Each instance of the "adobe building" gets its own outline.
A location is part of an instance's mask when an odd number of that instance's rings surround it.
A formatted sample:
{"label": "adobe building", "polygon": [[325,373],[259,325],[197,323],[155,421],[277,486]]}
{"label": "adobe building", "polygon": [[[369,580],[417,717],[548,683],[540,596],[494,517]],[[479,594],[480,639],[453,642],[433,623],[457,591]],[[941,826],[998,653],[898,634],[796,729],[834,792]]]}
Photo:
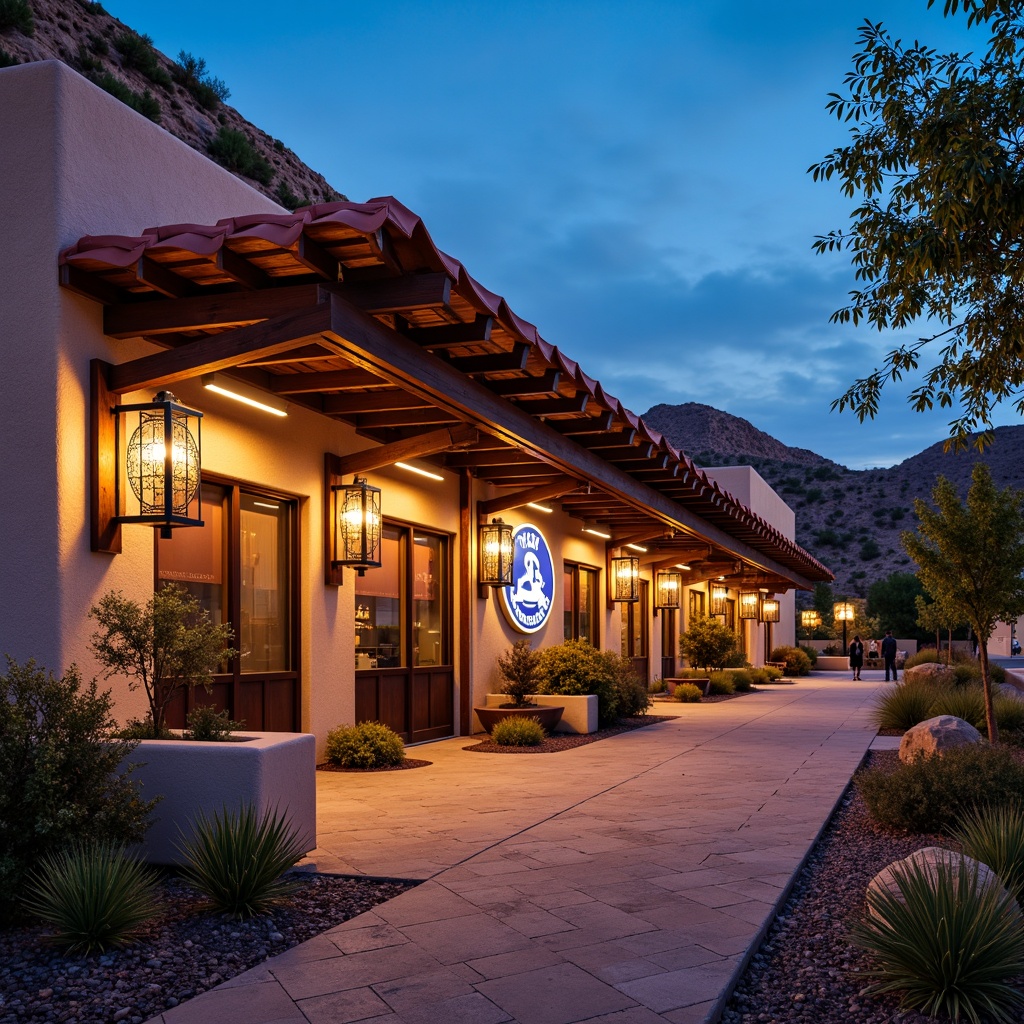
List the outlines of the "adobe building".
{"label": "adobe building", "polygon": [[[0,190],[6,239],[0,258],[4,361],[1,459],[4,483],[0,651],[60,671],[73,662],[93,676],[88,609],[110,589],[144,602],[164,580],[185,584],[219,620],[232,622],[240,655],[217,676],[214,698],[250,728],[325,733],[339,723],[378,718],[413,742],[477,731],[472,709],[496,686],[496,656],[523,635],[544,646],[575,636],[628,655],[646,680],[678,671],[678,637],[695,614],[718,614],[736,630],[750,662],[763,663],[768,629],[773,643],[794,642],[792,594],[832,575],[794,542],[793,514],[750,468],[701,471],[434,244],[421,220],[394,198],[331,203],[290,213],[56,61],[0,69]],[[121,719],[144,713],[143,699],[112,680]]]}

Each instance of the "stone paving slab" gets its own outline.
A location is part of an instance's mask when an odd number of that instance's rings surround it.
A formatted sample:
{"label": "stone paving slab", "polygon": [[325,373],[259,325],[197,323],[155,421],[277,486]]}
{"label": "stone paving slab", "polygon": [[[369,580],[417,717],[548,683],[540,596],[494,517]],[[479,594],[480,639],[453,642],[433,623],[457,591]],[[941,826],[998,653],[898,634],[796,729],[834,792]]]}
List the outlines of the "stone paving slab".
{"label": "stone paving slab", "polygon": [[417,747],[429,768],[377,774],[319,773],[318,828],[322,845],[313,856],[320,870],[424,880],[422,885],[156,1018],[153,1024],[274,1024],[278,1021],[370,1021],[376,1024],[572,1024],[582,1020],[612,1024],[711,1024],[874,736],[868,713],[875,685],[824,674],[715,705],[657,705],[664,722],[554,755],[484,755],[465,751],[466,738]]}

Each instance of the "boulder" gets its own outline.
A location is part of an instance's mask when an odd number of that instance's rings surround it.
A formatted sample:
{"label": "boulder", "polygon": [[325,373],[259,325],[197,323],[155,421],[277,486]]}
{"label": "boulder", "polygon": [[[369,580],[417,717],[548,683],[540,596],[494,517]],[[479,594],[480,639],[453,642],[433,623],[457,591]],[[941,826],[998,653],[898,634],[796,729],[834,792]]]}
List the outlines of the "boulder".
{"label": "boulder", "polygon": [[916,682],[940,686],[954,684],[955,676],[952,670],[946,666],[938,663],[926,662],[906,669],[904,673],[904,682]]}
{"label": "boulder", "polygon": [[1011,684],[1005,683],[996,685],[995,690],[996,694],[1013,699],[1024,700],[1024,692]]}
{"label": "boulder", "polygon": [[[902,895],[896,875],[901,869],[905,872],[909,868],[917,866],[932,880],[938,879],[938,864],[946,864],[953,875],[954,881],[958,879],[961,861],[966,862],[969,868],[978,871],[979,888],[994,886],[1007,893],[998,876],[985,864],[967,856],[939,847],[928,847],[916,851],[906,858],[893,862],[874,876],[868,886],[868,895],[885,890],[902,901]],[[869,897],[868,904],[869,913],[874,913],[873,902]]]}
{"label": "boulder", "polygon": [[911,762],[920,752],[929,757],[935,754],[942,754],[945,750],[963,745],[982,742],[982,736],[976,728],[962,719],[949,715],[941,715],[918,724],[905,732],[899,747],[899,757],[902,762]]}

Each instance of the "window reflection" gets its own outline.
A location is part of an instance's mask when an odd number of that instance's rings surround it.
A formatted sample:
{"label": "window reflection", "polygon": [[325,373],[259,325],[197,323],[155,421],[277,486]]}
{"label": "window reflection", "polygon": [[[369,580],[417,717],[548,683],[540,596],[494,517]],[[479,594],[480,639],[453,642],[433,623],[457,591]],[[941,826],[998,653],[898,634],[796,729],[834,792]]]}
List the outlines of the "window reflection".
{"label": "window reflection", "polygon": [[237,644],[242,653],[242,672],[282,671],[289,667],[288,643],[290,612],[288,539],[289,535],[289,504],[243,493],[240,498],[240,615]]}

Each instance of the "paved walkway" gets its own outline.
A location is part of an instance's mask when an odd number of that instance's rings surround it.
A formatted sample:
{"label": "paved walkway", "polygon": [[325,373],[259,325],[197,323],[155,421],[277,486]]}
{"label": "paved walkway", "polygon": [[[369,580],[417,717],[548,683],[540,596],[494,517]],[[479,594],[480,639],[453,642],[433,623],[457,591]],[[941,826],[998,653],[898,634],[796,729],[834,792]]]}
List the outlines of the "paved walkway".
{"label": "paved walkway", "polygon": [[164,1024],[333,1024],[366,1020],[374,1024],[568,1024],[584,1020],[604,1024],[695,1024],[713,1021],[874,735],[866,712],[878,682],[817,673],[812,679],[713,705],[658,705],[655,711],[679,717],[607,740],[551,755],[484,755],[464,751],[465,738],[415,748],[432,766],[412,771],[360,775],[321,773],[318,779],[320,848],[314,856],[320,870],[426,880],[416,888],[156,1018]]}

